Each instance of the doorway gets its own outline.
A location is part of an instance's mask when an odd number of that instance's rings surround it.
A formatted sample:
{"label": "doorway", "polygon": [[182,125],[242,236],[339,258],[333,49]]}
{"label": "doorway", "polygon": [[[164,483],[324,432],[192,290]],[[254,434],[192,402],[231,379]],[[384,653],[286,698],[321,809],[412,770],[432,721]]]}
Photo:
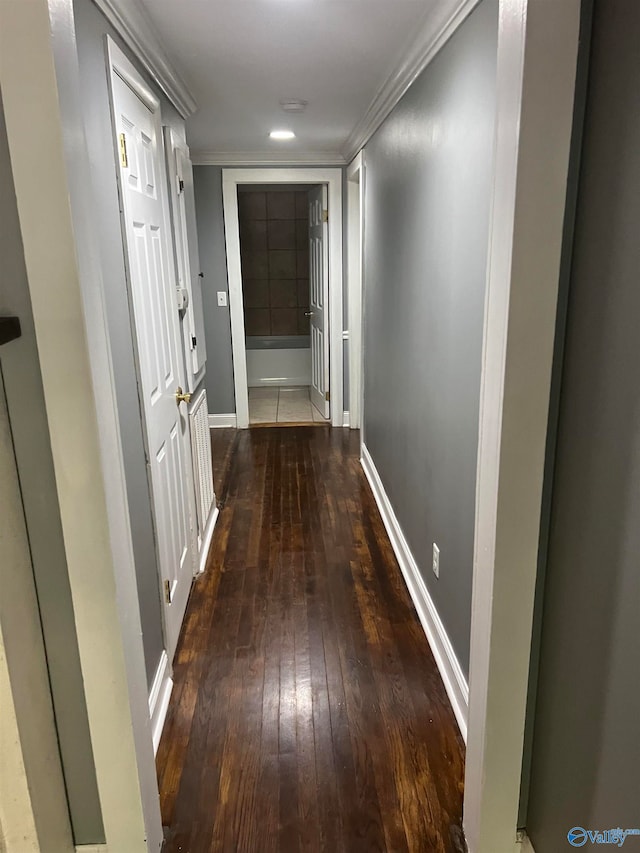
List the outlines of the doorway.
{"label": "doorway", "polygon": [[277,185],[243,185],[238,188],[238,205],[246,359],[250,425],[317,423],[328,423],[330,410],[325,385],[325,364],[328,360],[323,345],[323,295],[325,264],[324,259],[327,242],[322,212],[326,207],[324,186],[281,184]]}
{"label": "doorway", "polygon": [[326,423],[343,426],[342,193],[342,175],[340,169],[306,169],[240,169],[223,171],[223,192],[237,424],[239,428],[268,423]]}

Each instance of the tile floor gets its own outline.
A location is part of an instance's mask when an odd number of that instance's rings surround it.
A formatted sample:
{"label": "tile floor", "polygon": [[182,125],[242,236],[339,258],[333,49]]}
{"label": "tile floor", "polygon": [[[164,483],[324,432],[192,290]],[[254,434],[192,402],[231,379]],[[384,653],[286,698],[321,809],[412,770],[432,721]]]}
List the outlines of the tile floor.
{"label": "tile floor", "polygon": [[311,403],[310,398],[310,390],[308,386],[302,387],[255,387],[249,388],[249,416],[250,424],[271,423],[328,423]]}

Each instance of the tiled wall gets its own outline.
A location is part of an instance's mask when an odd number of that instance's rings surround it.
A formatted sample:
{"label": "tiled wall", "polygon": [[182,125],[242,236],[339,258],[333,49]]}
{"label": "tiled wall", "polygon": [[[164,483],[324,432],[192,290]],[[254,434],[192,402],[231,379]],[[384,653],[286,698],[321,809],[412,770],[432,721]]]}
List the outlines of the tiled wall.
{"label": "tiled wall", "polygon": [[309,318],[304,315],[309,309],[308,199],[307,191],[281,191],[265,192],[247,191],[238,193],[245,329],[246,336],[284,336],[309,335]]}

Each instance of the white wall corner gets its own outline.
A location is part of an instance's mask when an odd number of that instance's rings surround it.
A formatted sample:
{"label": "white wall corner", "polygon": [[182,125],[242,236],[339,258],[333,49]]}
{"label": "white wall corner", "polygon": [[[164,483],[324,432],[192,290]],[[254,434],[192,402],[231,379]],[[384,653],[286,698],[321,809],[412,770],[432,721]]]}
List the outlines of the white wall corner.
{"label": "white wall corner", "polygon": [[407,586],[433,654],[454,712],[461,733],[466,743],[469,694],[468,684],[441,619],[416,563],[385,490],[374,462],[366,446],[363,443],[361,461],[363,469],[369,483]]}
{"label": "white wall corner", "polygon": [[236,413],[213,414],[209,413],[208,418],[209,429],[217,428],[230,427],[236,428]]}
{"label": "white wall corner", "polygon": [[93,0],[139,61],[174,105],[183,118],[187,118],[197,110],[197,104],[195,99],[165,51],[158,34],[142,3],[125,0]]}
{"label": "white wall corner", "polygon": [[420,25],[408,44],[404,45],[394,66],[394,70],[380,86],[365,113],[349,135],[343,150],[344,159],[348,164],[368,141],[407,91],[412,84],[464,20],[481,0],[440,0],[440,2],[430,3]]}

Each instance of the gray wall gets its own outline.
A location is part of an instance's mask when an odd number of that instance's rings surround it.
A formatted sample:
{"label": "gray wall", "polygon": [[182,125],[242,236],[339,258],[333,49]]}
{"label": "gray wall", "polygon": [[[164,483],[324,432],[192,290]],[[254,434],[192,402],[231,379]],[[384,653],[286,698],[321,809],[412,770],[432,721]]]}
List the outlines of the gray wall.
{"label": "gray wall", "polygon": [[[222,166],[194,166],[194,178],[201,268],[204,274],[203,291],[207,353],[207,374],[205,382],[210,413],[235,413],[235,397],[229,308],[217,307],[216,292],[224,290],[228,292],[228,284],[222,196]],[[347,305],[346,196],[346,170],[343,170],[343,230],[345,238],[343,242],[343,329],[348,325]],[[348,410],[349,392],[348,359],[348,342],[344,341],[344,407]]]}
{"label": "gray wall", "polygon": [[[366,176],[364,257],[364,405],[365,439],[399,521],[463,669],[468,672],[480,373],[494,135],[498,0],[483,0],[414,84],[365,149]],[[432,542],[440,547],[440,579],[431,572]]]}
{"label": "gray wall", "polygon": [[[640,77],[640,7],[635,0],[595,0],[592,43],[569,301],[543,614],[538,693],[533,744],[531,787],[527,828],[537,853],[569,850],[566,832],[576,824],[588,829],[640,827],[640,742],[637,729],[640,716],[640,631],[637,624],[640,599],[640,387],[638,383],[640,294],[638,285],[640,201],[640,117],[637,82]],[[624,845],[635,848],[634,838]]]}
{"label": "gray wall", "polygon": [[203,302],[207,355],[207,370],[205,381],[209,413],[235,413],[235,400],[229,307],[223,308],[217,306],[217,291],[228,291],[228,285],[222,197],[222,168],[215,166],[194,166],[194,183],[200,259],[203,275]]}
{"label": "gray wall", "polygon": [[35,579],[61,757],[75,842],[88,844],[105,842],[92,750],[63,537],[36,341],[2,107],[0,102],[0,259],[0,314],[17,314],[21,321],[22,337],[0,349],[0,367],[5,387]]}
{"label": "gray wall", "polygon": [[[94,197],[94,214],[99,224],[101,258],[122,444],[126,473],[127,492],[131,523],[148,687],[152,683],[164,646],[159,585],[136,375],[124,260],[124,250],[120,219],[113,137],[110,112],[107,68],[105,56],[105,34],[109,35],[125,49],[104,17],[91,0],[75,0],[74,7],[88,148],[92,169]],[[163,123],[172,125],[184,138],[184,125],[172,106],[162,97]],[[129,51],[125,50],[131,60],[135,62]]]}

